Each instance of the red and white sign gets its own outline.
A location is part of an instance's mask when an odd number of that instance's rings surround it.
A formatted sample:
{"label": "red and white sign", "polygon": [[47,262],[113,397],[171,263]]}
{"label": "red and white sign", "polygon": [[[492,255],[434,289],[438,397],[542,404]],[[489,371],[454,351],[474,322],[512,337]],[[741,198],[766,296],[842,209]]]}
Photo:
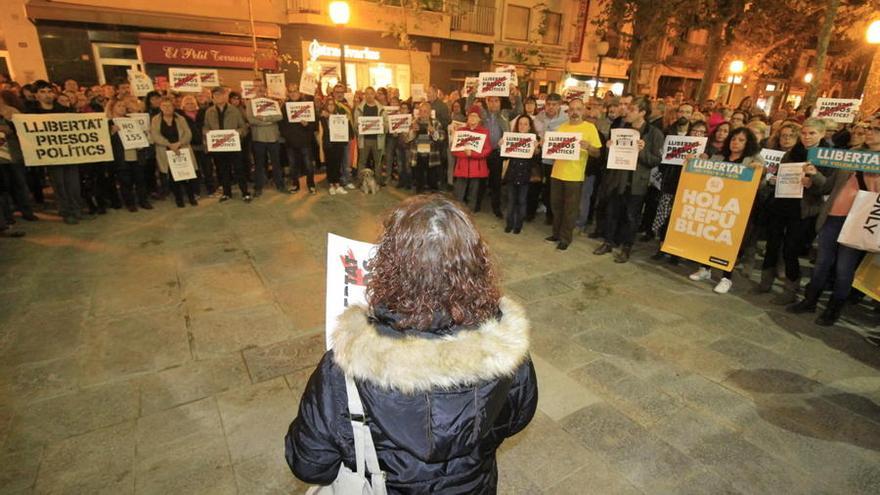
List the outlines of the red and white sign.
{"label": "red and white sign", "polygon": [[305,102],[288,102],[285,104],[289,123],[290,122],[315,122],[315,114],[313,102],[307,101]]}
{"label": "red and white sign", "polygon": [[470,94],[472,91],[476,91],[479,83],[479,77],[466,77],[464,85],[464,95]]}
{"label": "red and white sign", "polygon": [[412,116],[409,114],[394,114],[388,115],[389,127],[389,132],[392,134],[398,134],[407,133],[411,130]]}
{"label": "red and white sign", "polygon": [[365,135],[375,135],[384,133],[384,125],[382,117],[374,116],[362,116],[358,118],[358,134]]}
{"label": "red and white sign", "polygon": [[197,177],[195,167],[195,161],[191,148],[184,148],[176,151],[168,150],[166,152],[169,167],[172,177],[175,182],[194,179]]}
{"label": "red and white sign", "polygon": [[586,100],[584,99],[591,94],[591,89],[588,85],[584,84],[578,84],[578,85],[566,88],[565,91],[565,98],[567,102],[574,99]]}
{"label": "red and white sign", "polygon": [[515,87],[518,83],[518,79],[517,70],[516,66],[512,65],[505,65],[496,67],[496,72],[501,72],[511,74],[511,79],[510,81]]}
{"label": "red and white sign", "polygon": [[542,158],[556,160],[575,160],[579,159],[581,150],[580,143],[582,137],[581,133],[561,132],[553,132],[549,131],[545,133],[542,148]]}
{"label": "red and white sign", "polygon": [[256,97],[256,89],[253,81],[249,80],[241,80],[240,83],[241,91],[241,95],[242,99],[251,99]]}
{"label": "red and white sign", "polygon": [[689,155],[699,155],[704,152],[708,138],[706,137],[684,136],[669,135],[665,137],[662,159],[662,164],[679,165],[683,165],[686,157]]}
{"label": "red and white sign", "polygon": [[198,72],[199,72],[201,84],[202,88],[213,88],[221,85],[220,83],[218,71],[215,69],[199,69]]}
{"label": "red and white sign", "polygon": [[331,349],[333,341],[332,336],[337,324],[338,317],[351,305],[366,305],[366,288],[370,275],[369,262],[373,256],[375,245],[342,237],[328,232],[327,247],[327,253],[325,321],[325,340],[327,349]]}
{"label": "red and white sign", "polygon": [[473,152],[481,152],[483,148],[487,136],[485,134],[463,130],[459,130],[455,132],[451,149],[453,151],[464,151],[469,149]]}
{"label": "red and white sign", "polygon": [[500,143],[500,156],[510,158],[521,158],[528,159],[534,156],[536,145],[536,135],[531,133],[521,133],[505,132],[502,137]]}
{"label": "red and white sign", "polygon": [[819,98],[816,103],[816,107],[813,113],[813,117],[832,120],[839,123],[851,123],[855,118],[857,112],[861,104],[861,100],[855,99]]}
{"label": "red and white sign", "polygon": [[259,117],[280,116],[282,115],[279,103],[277,101],[267,98],[255,98],[251,100],[251,109],[254,116]]}
{"label": "red and white sign", "polygon": [[318,77],[314,72],[306,71],[302,73],[300,81],[299,88],[300,93],[309,95],[314,96],[315,93],[318,86]]}
{"label": "red and white sign", "polygon": [[504,97],[509,96],[511,78],[509,73],[503,72],[480,72],[477,91],[477,97],[484,97],[493,96]]}
{"label": "red and white sign", "polygon": [[199,71],[194,69],[178,68],[169,68],[169,72],[170,90],[178,92],[201,92],[201,83]]}
{"label": "red and white sign", "polygon": [[234,129],[216,130],[208,131],[206,135],[208,152],[237,152],[241,151],[241,143],[238,131]]}

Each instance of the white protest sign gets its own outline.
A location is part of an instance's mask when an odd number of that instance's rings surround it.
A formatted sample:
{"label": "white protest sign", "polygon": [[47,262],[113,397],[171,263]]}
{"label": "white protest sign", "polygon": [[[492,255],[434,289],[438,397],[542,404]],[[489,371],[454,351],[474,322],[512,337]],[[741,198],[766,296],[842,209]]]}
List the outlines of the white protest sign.
{"label": "white protest sign", "polygon": [[459,130],[454,133],[451,151],[464,151],[469,149],[473,152],[481,152],[485,143],[487,137],[485,134],[463,130]]}
{"label": "white protest sign", "polygon": [[315,122],[315,117],[314,104],[310,101],[303,102],[286,102],[286,109],[289,122]]}
{"label": "white protest sign", "polygon": [[426,101],[427,97],[424,86],[423,84],[411,84],[411,97],[413,102]]}
{"label": "white protest sign", "polygon": [[581,146],[580,148],[581,133],[561,132],[549,131],[545,133],[542,148],[542,159],[574,160],[578,160],[580,157]]}
{"label": "white protest sign", "polygon": [[149,147],[150,143],[146,134],[138,121],[132,118],[117,118],[112,119],[114,124],[119,128],[118,133],[124,149],[139,149]]}
{"label": "white protest sign", "polygon": [[546,103],[546,100],[536,100],[536,112],[539,113],[543,111],[545,107]]}
{"label": "white protest sign", "polygon": [[265,74],[267,94],[270,98],[277,98],[281,99],[286,98],[286,82],[284,73],[269,73]]}
{"label": "white protest sign", "polygon": [[578,99],[583,100],[591,94],[591,88],[587,85],[583,83],[579,83],[578,85],[566,88],[565,91],[565,99],[568,101],[574,99]]}
{"label": "white protest sign", "polygon": [[767,169],[768,173],[775,174],[777,173],[778,166],[785,154],[784,151],[773,150],[765,148],[761,150],[760,155],[763,160],[765,168]]}
{"label": "white protest sign", "polygon": [[309,95],[314,96],[315,93],[318,86],[318,78],[316,74],[310,71],[306,71],[302,73],[300,80],[299,89],[301,93]]}
{"label": "white protest sign", "polygon": [[670,135],[665,137],[664,148],[661,163],[672,165],[683,165],[687,155],[699,155],[704,152],[708,139],[707,137],[684,136]]}
{"label": "white protest sign", "polygon": [[774,196],[777,198],[803,198],[803,187],[802,180],[804,176],[803,168],[807,163],[779,163],[776,176],[775,192]]}
{"label": "white protest sign", "polygon": [[608,155],[607,168],[621,170],[636,170],[638,162],[638,142],[640,138],[640,133],[634,129],[612,129],[608,143],[609,152]]}
{"label": "white protest sign", "polygon": [[257,117],[280,116],[282,115],[280,106],[277,101],[267,98],[253,98],[250,103],[253,115]]}
{"label": "white protest sign", "polygon": [[344,93],[344,99],[347,104],[350,108],[354,106],[354,93],[349,92],[345,92],[347,93]]}
{"label": "white protest sign", "polygon": [[366,288],[370,275],[370,261],[373,256],[375,246],[369,243],[352,240],[328,232],[326,293],[325,306],[325,340],[327,350],[331,349],[333,341],[332,336],[336,328],[338,318],[350,305],[366,305]]}
{"label": "white protest sign", "polygon": [[510,83],[516,86],[518,83],[517,68],[513,65],[506,65],[502,66],[497,66],[495,72],[502,72],[510,74]]}
{"label": "white protest sign", "polygon": [[151,118],[149,114],[144,112],[145,113],[131,113],[127,114],[127,117],[135,120],[139,125],[148,138],[149,143],[153,143],[151,132]]}
{"label": "white protest sign", "polygon": [[256,95],[256,89],[253,81],[249,80],[240,80],[241,95],[242,99],[253,99]]}
{"label": "white protest sign", "polygon": [[358,119],[358,134],[365,135],[375,135],[384,133],[384,127],[383,118],[376,116],[360,116]]}
{"label": "white protest sign", "polygon": [[816,102],[816,106],[812,116],[818,118],[829,119],[839,123],[851,123],[854,119],[862,100],[857,99],[823,98],[818,98]]}
{"label": "white protest sign", "polygon": [[13,119],[26,166],[65,165],[113,161],[113,153],[110,138],[108,120],[103,113],[56,113],[52,114],[14,114]]}
{"label": "white protest sign", "polygon": [[338,78],[339,74],[337,65],[327,65],[321,64],[321,71],[320,78],[329,78],[333,77]]}
{"label": "white protest sign", "polygon": [[388,115],[389,127],[389,132],[392,134],[398,134],[407,133],[410,131],[412,122],[412,116],[409,114],[392,114]]}
{"label": "white protest sign", "polygon": [[212,88],[216,87],[220,85],[219,75],[217,69],[198,69],[200,80],[200,84],[202,88]]}
{"label": "white protest sign", "polygon": [[168,150],[166,151],[169,167],[173,180],[177,182],[196,178],[195,162],[194,157],[190,148],[186,148],[176,151]]}
{"label": "white protest sign", "polygon": [[226,130],[211,130],[206,133],[207,147],[207,152],[234,152],[241,151],[241,141],[238,131],[234,129]]}
{"label": "white protest sign", "polygon": [[329,121],[330,142],[345,142],[349,141],[349,124],[347,115],[340,114],[329,115],[328,123]]}
{"label": "white protest sign", "polygon": [[519,158],[528,159],[534,156],[537,141],[535,134],[529,133],[524,133],[504,132],[499,144],[501,157],[514,158]]}
{"label": "white protest sign", "polygon": [[505,72],[480,72],[476,97],[484,97],[493,96],[504,97],[509,96],[510,86],[510,74]]}
{"label": "white protest sign", "polygon": [[11,161],[12,158],[8,140],[7,140],[4,132],[0,132],[0,159],[8,161]]}
{"label": "white protest sign", "polygon": [[143,97],[155,89],[152,81],[148,75],[142,72],[130,69],[128,69],[127,73],[132,92],[137,97]]}
{"label": "white protest sign", "polygon": [[168,68],[170,88],[172,91],[181,92],[200,92],[202,87],[198,69],[178,68]]}
{"label": "white protest sign", "polygon": [[465,95],[469,94],[473,91],[476,91],[479,83],[479,77],[466,77],[465,80],[463,89]]}

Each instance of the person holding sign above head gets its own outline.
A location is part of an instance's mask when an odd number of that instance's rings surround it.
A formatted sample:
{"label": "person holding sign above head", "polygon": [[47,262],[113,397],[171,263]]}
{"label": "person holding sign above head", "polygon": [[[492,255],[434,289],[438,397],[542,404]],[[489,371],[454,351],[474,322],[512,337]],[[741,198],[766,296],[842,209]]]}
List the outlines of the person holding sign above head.
{"label": "person holding sign above head", "polygon": [[605,242],[594,251],[594,255],[603,255],[618,249],[614,254],[614,261],[620,263],[627,262],[633,245],[649,183],[651,170],[661,163],[663,150],[664,137],[662,132],[648,122],[651,112],[651,104],[645,96],[636,98],[627,107],[624,119],[628,126],[639,131],[638,150],[638,158],[635,170],[624,170],[610,169],[606,171],[603,180],[605,184],[604,189],[607,195]]}
{"label": "person holding sign above head", "polygon": [[126,149],[123,144],[119,126],[113,123],[113,119],[126,118],[130,105],[124,100],[114,100],[108,106],[108,114],[113,152],[115,174],[124,205],[131,212],[137,212],[139,207],[149,210],[154,208],[149,201],[144,175],[144,167],[138,158],[138,149]]}
{"label": "person holding sign above head", "polygon": [[454,195],[458,201],[469,206],[473,212],[477,212],[480,182],[489,176],[489,172],[486,158],[491,151],[488,136],[488,130],[481,126],[482,109],[476,105],[472,105],[468,110],[466,126],[461,129],[471,132],[485,135],[482,149],[478,152],[468,149],[451,152],[456,159],[456,164],[454,172]]}
{"label": "person holding sign above head", "polygon": [[540,156],[541,152],[540,139],[531,116],[524,114],[513,120],[513,132],[532,136],[534,143],[534,149],[531,157],[525,158],[518,157],[510,158],[504,179],[508,189],[508,205],[505,232],[517,234],[521,232],[526,213],[527,200],[531,184],[535,182],[540,183],[543,175],[543,169]]}
{"label": "person holding sign above head", "polygon": [[427,188],[432,191],[437,191],[442,161],[440,157],[442,142],[445,135],[439,121],[431,116],[431,105],[426,100],[419,104],[418,118],[413,121],[407,138],[409,143],[410,164],[414,179],[416,192],[420,194]]}
{"label": "person holding sign above head", "polygon": [[[841,235],[845,223],[852,210],[860,191],[880,192],[880,175],[866,172],[834,169],[822,188],[822,192],[830,194],[827,201],[822,205],[817,221],[818,235],[818,247],[816,263],[805,292],[805,297],[799,302],[786,308],[790,313],[802,313],[814,312],[819,298],[830,281],[832,285],[832,294],[824,311],[815,321],[818,325],[831,326],[838,320],[851,290],[855,273],[866,252],[837,242]],[[870,120],[866,129],[865,144],[863,148],[875,152],[880,152],[880,118],[875,117]]]}
{"label": "person holding sign above head", "polygon": [[[227,89],[222,87],[215,87],[212,91],[212,97],[214,104],[206,110],[203,129],[206,133],[213,130],[235,129],[241,138],[247,134],[248,126],[244,116],[239,108],[229,102],[229,93]],[[232,173],[234,168],[240,191],[245,202],[251,202],[251,197],[248,191],[247,176],[241,152],[218,152],[211,153],[223,190],[223,194],[220,199],[221,202],[231,199],[232,193]]]}
{"label": "person holding sign above head", "polygon": [[320,153],[326,166],[327,181],[329,185],[329,195],[344,194],[348,193],[345,188],[341,186],[341,176],[345,158],[345,154],[348,147],[350,136],[354,133],[351,122],[348,118],[349,114],[338,101],[332,98],[325,100],[325,105],[318,123],[318,142],[320,146]]}
{"label": "person holding sign above head", "polygon": [[580,134],[580,156],[573,160],[554,159],[551,175],[551,184],[550,197],[553,214],[553,233],[544,240],[557,243],[557,250],[566,250],[572,241],[575,224],[579,211],[582,189],[589,157],[596,158],[600,156],[602,143],[595,125],[583,119],[585,107],[581,100],[576,99],[569,101],[568,121],[558,127],[557,132],[563,132]]}
{"label": "person holding sign above head", "polygon": [[[455,203],[437,194],[410,197],[388,215],[383,235],[370,264],[371,273],[366,290],[368,305],[352,305],[343,312],[331,337],[332,345],[311,375],[285,439],[285,458],[293,473],[303,482],[326,485],[358,468],[354,432],[366,429],[365,442],[370,468],[374,493],[378,493],[403,494],[496,494],[498,482],[496,451],[506,439],[525,429],[535,414],[538,400],[538,383],[529,352],[529,323],[523,307],[501,294],[491,256],[471,217]],[[352,403],[361,405],[363,415],[350,414]]]}
{"label": "person holding sign above head", "polygon": [[[163,97],[160,106],[161,113],[153,117],[151,121],[151,135],[155,145],[158,164],[160,172],[166,176],[170,175],[168,150],[176,154],[187,153],[191,154],[190,146],[192,134],[185,118],[175,112],[174,101],[172,97]],[[171,189],[175,197],[176,205],[180,208],[184,207],[183,189],[185,189],[189,203],[193,206],[198,205],[194,188],[196,179],[178,180],[171,176],[169,177]]]}

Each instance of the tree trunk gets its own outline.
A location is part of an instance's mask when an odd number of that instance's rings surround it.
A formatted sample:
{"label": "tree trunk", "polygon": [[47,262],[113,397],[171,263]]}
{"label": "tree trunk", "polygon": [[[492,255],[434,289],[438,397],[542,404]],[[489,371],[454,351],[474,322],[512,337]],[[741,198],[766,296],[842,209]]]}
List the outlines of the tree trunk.
{"label": "tree trunk", "polygon": [[817,98],[818,90],[821,86],[825,68],[825,61],[835,18],[840,4],[840,0],[828,0],[825,18],[819,36],[816,50],[817,54],[813,74],[813,78],[811,82],[807,93],[802,104],[803,106],[808,107],[813,106]]}
{"label": "tree trunk", "polygon": [[638,90],[638,84],[640,77],[642,61],[644,50],[645,42],[634,37],[633,38],[631,48],[631,63],[629,71],[629,76],[626,87],[625,93],[637,94]]}
{"label": "tree trunk", "polygon": [[701,79],[696,98],[697,103],[704,103],[710,96],[713,85],[717,81],[725,48],[724,40],[722,40],[722,34],[724,26],[724,22],[718,21],[710,26],[707,43],[708,49],[706,56],[706,64],[703,78]]}

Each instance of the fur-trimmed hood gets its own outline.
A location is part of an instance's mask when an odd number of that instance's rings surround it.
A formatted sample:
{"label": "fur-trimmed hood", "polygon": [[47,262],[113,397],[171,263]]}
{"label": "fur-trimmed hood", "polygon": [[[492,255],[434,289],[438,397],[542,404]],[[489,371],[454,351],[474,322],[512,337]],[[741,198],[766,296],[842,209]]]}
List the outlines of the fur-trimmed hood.
{"label": "fur-trimmed hood", "polygon": [[333,335],[333,361],[346,373],[359,380],[369,382],[389,390],[396,390],[406,394],[428,391],[434,388],[448,389],[512,375],[528,356],[530,326],[522,306],[507,298],[502,298],[500,302],[501,318],[483,322],[478,328],[462,330],[450,336],[427,338],[410,335],[398,337],[382,335],[370,320],[369,308],[362,306],[351,306],[339,318],[338,326]]}

